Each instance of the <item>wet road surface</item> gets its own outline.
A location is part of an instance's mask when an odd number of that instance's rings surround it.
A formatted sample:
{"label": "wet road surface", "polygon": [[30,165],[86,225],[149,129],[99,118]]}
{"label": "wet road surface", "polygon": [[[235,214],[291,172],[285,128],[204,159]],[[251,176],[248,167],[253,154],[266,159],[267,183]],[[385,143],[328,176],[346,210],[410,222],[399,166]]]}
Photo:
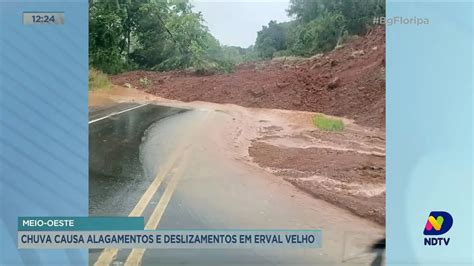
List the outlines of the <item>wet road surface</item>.
{"label": "wet road surface", "polygon": [[185,112],[181,109],[148,105],[90,124],[90,215],[119,215],[144,216],[149,229],[323,229],[323,249],[262,249],[206,250],[192,249],[146,250],[143,254],[137,250],[121,250],[111,249],[90,251],[90,264],[103,265],[208,265],[319,265],[324,264],[369,265],[377,255],[369,250],[370,246],[384,236],[383,228],[320,200],[314,199],[298,191],[292,186],[256,168],[234,160],[226,155],[221,140],[223,127],[233,119],[227,114],[210,110],[193,110]]}
{"label": "wet road surface", "polygon": [[[94,121],[102,117],[111,116],[89,124],[89,215],[127,215],[141,196],[151,181],[148,175],[144,174],[139,155],[140,145],[146,130],[150,125],[159,120],[186,111],[182,109],[150,105],[144,106],[128,111],[122,116],[121,112],[140,106],[136,104],[118,104],[105,109],[93,110],[90,114],[90,120]],[[121,113],[116,115],[113,113]]]}

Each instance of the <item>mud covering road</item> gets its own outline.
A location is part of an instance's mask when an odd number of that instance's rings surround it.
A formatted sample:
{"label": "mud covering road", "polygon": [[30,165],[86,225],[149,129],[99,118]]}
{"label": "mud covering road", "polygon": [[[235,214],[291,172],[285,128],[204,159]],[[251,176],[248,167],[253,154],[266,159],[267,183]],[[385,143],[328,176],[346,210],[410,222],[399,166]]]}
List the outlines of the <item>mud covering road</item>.
{"label": "mud covering road", "polygon": [[90,93],[90,103],[94,106],[109,106],[111,102],[121,102],[126,105],[131,101],[138,101],[137,105],[148,101],[172,107],[198,109],[206,108],[222,112],[232,117],[232,123],[227,124],[227,133],[216,140],[223,143],[222,152],[231,153],[234,158],[270,173],[277,179],[283,179],[315,197],[323,199],[340,207],[347,209],[360,216],[373,220],[380,224],[385,224],[385,129],[361,126],[348,119],[344,119],[345,129],[339,132],[327,132],[316,128],[311,121],[315,113],[310,112],[257,108],[247,108],[230,104],[216,104],[204,102],[187,103],[156,97],[138,90],[116,86],[112,91],[96,92]]}
{"label": "mud covering road", "polygon": [[282,177],[304,191],[318,198],[323,199],[336,205],[347,209],[363,217],[368,218],[381,224],[385,224],[385,142],[383,132],[375,130],[368,130],[353,124],[348,126],[341,132],[328,132],[308,128],[285,134],[275,134],[271,131],[279,130],[274,127],[267,130],[262,130],[259,136],[253,140],[248,153],[254,162],[274,175]]}
{"label": "mud covering road", "polygon": [[[247,107],[267,108],[318,112],[351,119],[360,125],[379,128],[385,128],[385,27],[379,27],[361,37],[355,37],[343,46],[326,54],[315,55],[310,58],[277,58],[273,60],[247,63],[237,66],[233,73],[201,76],[185,71],[162,72],[144,71],[136,71],[123,73],[112,77],[112,81],[119,86],[129,85],[160,97],[188,102],[197,101],[220,103],[229,103]],[[150,82],[146,87],[139,81],[145,77]]]}
{"label": "mud covering road", "polygon": [[[144,193],[151,181],[162,176],[163,182],[152,196],[142,214],[147,222],[152,217],[159,220],[157,227],[164,229],[207,229],[211,228],[232,229],[323,229],[323,249],[199,250],[147,250],[140,259],[143,265],[306,265],[342,263],[368,265],[379,257],[370,248],[384,237],[384,227],[354,215],[350,212],[301,192],[291,184],[254,165],[248,157],[248,146],[255,137],[255,122],[276,124],[275,117],[281,117],[285,114],[252,110],[254,122],[248,118],[248,110],[234,106],[216,106],[202,104],[193,110],[181,112],[165,107],[154,106],[137,108],[90,124],[91,134],[91,169],[95,169],[91,176],[91,215],[126,215],[137,202],[139,193]],[[120,265],[130,259],[130,250],[118,250],[109,262]],[[90,264],[96,263],[103,252],[99,250],[90,250]],[[161,210],[159,217],[155,217],[157,208]]]}
{"label": "mud covering road", "polygon": [[[233,73],[200,76],[188,71],[159,72],[145,71],[133,71],[113,76],[112,81],[118,86],[134,88],[163,102],[184,103],[175,100],[187,102],[191,105],[201,105],[200,101],[218,103],[226,109],[234,104],[245,107],[236,112],[231,108],[230,112],[243,127],[236,126],[231,134],[242,134],[238,138],[249,138],[238,144],[244,160],[290,182],[304,191],[381,224],[385,222],[385,27],[377,27],[363,37],[354,37],[342,46],[328,53],[306,58],[289,57],[238,65]],[[326,132],[316,129],[310,122],[315,111],[345,119],[347,126],[342,132]],[[150,81],[146,87],[139,81],[145,77]],[[254,119],[260,115],[271,119]]]}

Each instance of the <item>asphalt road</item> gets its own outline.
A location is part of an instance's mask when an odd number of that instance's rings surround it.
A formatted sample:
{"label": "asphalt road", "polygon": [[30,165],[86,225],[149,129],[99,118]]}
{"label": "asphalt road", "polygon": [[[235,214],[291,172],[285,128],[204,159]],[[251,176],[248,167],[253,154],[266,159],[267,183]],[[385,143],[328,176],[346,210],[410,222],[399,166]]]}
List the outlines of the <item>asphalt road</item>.
{"label": "asphalt road", "polygon": [[140,146],[145,132],[150,125],[159,120],[186,111],[181,109],[150,105],[143,106],[125,103],[107,107],[90,112],[89,133],[89,215],[122,215],[127,216],[151,181],[152,176],[145,174],[140,159]]}
{"label": "asphalt road", "polygon": [[383,228],[320,200],[315,199],[297,190],[291,185],[260,170],[226,156],[219,134],[224,126],[233,118],[224,113],[206,110],[187,110],[151,105],[127,105],[100,112],[102,116],[91,116],[90,135],[90,215],[118,215],[145,216],[146,229],[323,229],[323,249],[260,249],[204,250],[192,249],[150,250],[122,250],[110,249],[90,251],[90,264],[101,265],[224,265],[325,265],[331,264],[358,265],[380,264],[370,247],[383,237]]}

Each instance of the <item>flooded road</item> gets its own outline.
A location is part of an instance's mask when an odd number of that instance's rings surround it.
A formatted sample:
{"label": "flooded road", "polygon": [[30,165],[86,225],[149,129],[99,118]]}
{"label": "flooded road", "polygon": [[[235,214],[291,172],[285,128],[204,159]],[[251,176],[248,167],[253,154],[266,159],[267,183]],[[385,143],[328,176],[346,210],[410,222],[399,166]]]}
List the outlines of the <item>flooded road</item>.
{"label": "flooded road", "polygon": [[[147,128],[158,120],[187,111],[183,109],[151,105],[141,106],[137,104],[126,103],[110,106],[106,108],[91,111],[89,116],[92,123],[89,124],[89,215],[127,215],[133,207],[150,183],[150,176],[145,174],[139,156],[141,142]],[[107,118],[99,120],[102,116]],[[120,114],[125,111],[126,115]]]}
{"label": "flooded road", "polygon": [[366,265],[371,263],[377,255],[369,248],[384,236],[384,228],[321,200],[315,199],[303,193],[290,184],[258,168],[235,159],[228,150],[235,118],[228,112],[207,108],[189,110],[151,105],[128,105],[112,110],[113,115],[102,113],[106,118],[94,117],[90,125],[90,215],[144,216],[147,230],[168,229],[323,229],[322,249],[283,249],[279,248],[218,250],[182,249],[150,249],[143,251],[122,249],[90,250],[89,260],[91,265],[292,265],[342,264],[347,265]]}

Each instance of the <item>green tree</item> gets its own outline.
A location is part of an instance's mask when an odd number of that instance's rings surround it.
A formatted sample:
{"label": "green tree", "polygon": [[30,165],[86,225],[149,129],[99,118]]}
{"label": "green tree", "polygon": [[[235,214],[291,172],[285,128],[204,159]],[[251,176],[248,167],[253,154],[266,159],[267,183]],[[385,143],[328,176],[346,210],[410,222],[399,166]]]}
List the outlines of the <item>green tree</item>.
{"label": "green tree", "polygon": [[327,15],[327,13],[339,14],[343,16],[346,23],[345,26],[350,34],[360,34],[367,30],[375,16],[383,16],[385,13],[385,0],[290,0],[290,6],[287,11],[290,16],[293,16],[303,24]]}
{"label": "green tree", "polygon": [[341,31],[344,29],[345,21],[343,16],[339,14],[327,13],[326,14],[305,24],[296,25],[292,31],[288,43],[289,41],[290,50],[293,54],[303,56],[310,56],[319,53],[329,51],[335,47],[341,35]]}
{"label": "green tree", "polygon": [[383,16],[385,12],[385,0],[290,0],[290,5],[288,11],[289,15],[295,17],[295,22],[292,26],[287,37],[288,48],[292,54],[307,56],[317,53],[328,51],[332,49],[339,43],[343,36],[363,34],[368,30],[374,17],[379,16]]}
{"label": "green tree", "polygon": [[117,2],[95,2],[90,5],[89,14],[90,19],[89,20],[89,56],[91,65],[107,73],[118,73],[123,67],[123,61],[121,47],[123,47],[123,34],[122,19],[119,13],[118,4]]}
{"label": "green tree", "polygon": [[287,39],[288,23],[278,23],[275,21],[270,21],[268,26],[263,26],[261,31],[257,32],[257,37],[255,45],[256,50],[259,56],[263,58],[272,58],[274,53],[277,51],[285,50],[287,47]]}
{"label": "green tree", "polygon": [[201,14],[193,12],[191,4],[187,0],[165,1],[141,0],[117,0],[113,1],[101,0],[90,1],[90,62],[92,66],[107,73],[116,73],[134,67],[143,69],[166,70],[192,68],[198,71],[204,72],[208,70],[217,71],[228,71],[234,66],[232,62],[224,60],[222,49],[218,41],[212,36],[204,25],[204,21]]}

